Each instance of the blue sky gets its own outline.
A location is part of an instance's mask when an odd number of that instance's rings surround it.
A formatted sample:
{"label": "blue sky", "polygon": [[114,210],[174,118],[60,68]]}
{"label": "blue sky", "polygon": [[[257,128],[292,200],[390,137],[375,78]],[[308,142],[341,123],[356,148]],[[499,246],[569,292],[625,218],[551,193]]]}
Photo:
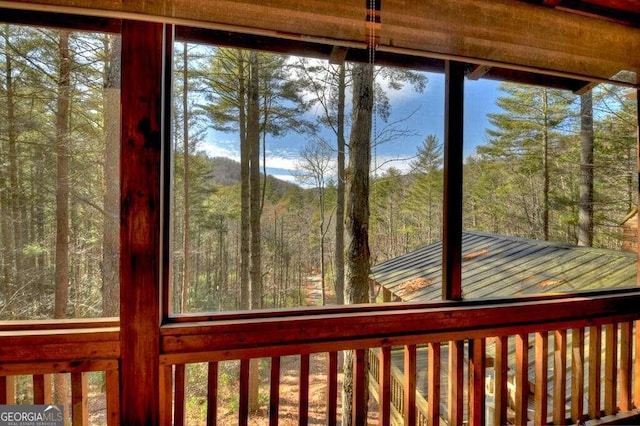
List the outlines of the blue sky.
{"label": "blue sky", "polygon": [[[414,135],[396,139],[392,142],[377,145],[372,154],[374,163],[371,167],[379,166],[375,173],[382,174],[390,166],[408,172],[410,159],[415,156],[417,148],[428,134],[434,134],[442,143],[444,136],[444,75],[427,73],[428,82],[424,93],[415,93],[410,88],[388,92],[391,106],[391,115],[389,122],[402,121],[401,127],[411,131]],[[486,114],[499,111],[494,101],[499,94],[499,82],[485,80],[473,81],[465,80],[465,107],[464,152],[465,158],[475,153],[475,148],[485,142],[485,130],[489,125]],[[308,136],[291,133],[277,139],[267,137],[267,173],[284,180],[295,181],[294,173],[298,162],[300,149],[307,143]],[[206,139],[201,146],[210,156],[222,156],[239,160],[239,144],[237,138],[232,134],[209,132]],[[379,132],[384,128],[385,123],[378,119],[374,128]]]}

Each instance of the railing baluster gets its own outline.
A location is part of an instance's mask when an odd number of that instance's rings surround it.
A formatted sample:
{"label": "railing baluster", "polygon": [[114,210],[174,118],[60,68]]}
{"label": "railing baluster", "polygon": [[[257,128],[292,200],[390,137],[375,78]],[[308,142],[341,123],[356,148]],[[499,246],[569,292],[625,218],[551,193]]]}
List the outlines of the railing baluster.
{"label": "railing baluster", "polygon": [[239,415],[238,426],[248,426],[249,402],[249,386],[250,364],[250,360],[246,359],[242,359],[240,362],[239,393]]}
{"label": "railing baluster", "polygon": [[567,330],[557,330],[554,334],[554,384],[553,407],[553,414],[554,424],[564,424],[566,421],[566,394],[567,364]]}
{"label": "railing baluster", "polygon": [[387,346],[380,348],[379,375],[379,391],[380,399],[379,403],[380,409],[379,425],[384,426],[390,426],[391,408],[391,348]]}
{"label": "railing baluster", "polygon": [[621,331],[620,350],[620,381],[619,385],[620,393],[620,410],[623,412],[631,410],[633,407],[632,384],[632,376],[633,354],[632,350],[633,330],[633,322],[623,322],[620,327]]}
{"label": "railing baluster", "polygon": [[441,384],[440,380],[441,374],[441,344],[438,342],[428,344],[428,380],[427,387],[428,411],[428,424],[431,426],[436,426],[440,424],[440,396]]}
{"label": "railing baluster", "polygon": [[636,355],[634,359],[634,387],[633,400],[635,407],[640,407],[640,321],[635,321],[634,324],[635,325],[634,338],[635,353]]}
{"label": "railing baluster", "polygon": [[160,421],[163,426],[171,426],[172,424],[173,391],[173,365],[165,365],[160,367],[159,387],[160,401]]}
{"label": "railing baluster", "polygon": [[494,376],[494,401],[495,405],[494,420],[494,425],[499,426],[507,424],[508,390],[507,392],[508,369],[508,336],[500,336],[494,339],[495,345]]}
{"label": "railing baluster", "polygon": [[310,354],[301,354],[300,359],[299,391],[299,425],[308,425],[308,414],[309,392]]}
{"label": "railing baluster", "polygon": [[404,407],[403,414],[405,425],[415,424],[416,420],[416,345],[406,345],[404,348]]}
{"label": "railing baluster", "polygon": [[107,426],[115,426],[120,425],[120,411],[119,378],[119,374],[118,370],[109,370],[105,372],[106,390],[106,399],[107,421]]}
{"label": "railing baluster", "polygon": [[82,426],[88,424],[88,391],[87,393],[88,386],[87,375],[84,373],[72,373],[71,376],[72,420],[72,424],[75,426]]}
{"label": "railing baluster", "polygon": [[47,404],[51,403],[51,375],[47,374],[38,374],[33,376],[33,382],[34,404]]}
{"label": "railing baluster", "polygon": [[539,332],[535,334],[535,393],[534,391],[535,407],[534,424],[541,425],[547,423],[548,409],[548,359],[549,355],[548,348],[548,332]]}
{"label": "railing baluster", "polygon": [[184,364],[179,364],[175,366],[174,393],[174,420],[173,422],[174,426],[181,426],[184,424],[185,414],[185,393],[186,373]]}
{"label": "railing baluster", "polygon": [[481,338],[479,339],[474,339],[469,342],[470,361],[469,368],[469,375],[470,379],[469,394],[470,402],[469,425],[485,426],[485,374],[486,352],[486,346],[485,339]]}
{"label": "railing baluster", "polygon": [[448,398],[449,424],[455,425],[462,424],[464,412],[463,408],[464,404],[464,341],[453,341],[449,343],[449,363]]}
{"label": "railing baluster", "polygon": [[6,405],[9,404],[15,404],[15,382],[13,376],[0,376],[0,404]]}
{"label": "railing baluster", "polygon": [[577,423],[582,422],[584,415],[584,380],[585,362],[584,358],[585,346],[585,332],[583,328],[574,328],[571,333],[572,339],[572,370],[571,381],[572,385],[571,398],[571,414],[572,422]]}
{"label": "railing baluster", "polygon": [[598,325],[589,328],[589,394],[588,399],[589,403],[588,412],[590,419],[596,419],[600,418],[601,412],[600,406],[601,404],[601,358],[602,360],[601,337],[602,327]]}
{"label": "railing baluster", "polygon": [[278,424],[279,416],[280,383],[280,377],[281,357],[272,357],[271,360],[270,383],[270,397],[269,420],[269,426],[275,426]]}
{"label": "railing baluster", "polygon": [[616,407],[617,387],[617,344],[618,338],[617,334],[618,330],[617,323],[605,325],[606,352],[605,361],[605,399],[604,403],[605,407],[605,415],[614,415],[617,411]]}
{"label": "railing baluster", "polygon": [[527,425],[528,398],[528,392],[529,388],[528,377],[528,334],[518,334],[515,336],[516,340],[516,357],[515,410],[515,425]]}
{"label": "railing baluster", "polygon": [[208,362],[207,387],[207,426],[215,426],[217,422],[218,382],[218,362]]}
{"label": "railing baluster", "polygon": [[365,414],[367,401],[365,400],[366,390],[366,349],[356,349],[354,353],[353,361],[354,365],[353,370],[353,395],[352,418],[354,425],[365,425],[367,420]]}
{"label": "railing baluster", "polygon": [[328,355],[329,359],[328,366],[328,398],[327,421],[327,426],[335,426],[337,423],[337,411],[338,389],[338,352],[330,352]]}

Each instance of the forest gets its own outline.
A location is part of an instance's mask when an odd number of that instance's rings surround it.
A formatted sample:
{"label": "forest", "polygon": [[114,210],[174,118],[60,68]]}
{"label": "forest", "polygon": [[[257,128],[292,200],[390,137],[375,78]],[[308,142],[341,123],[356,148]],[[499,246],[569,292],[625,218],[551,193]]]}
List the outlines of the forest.
{"label": "forest", "polygon": [[[304,305],[303,288],[310,274],[322,277],[322,304],[330,293],[337,303],[345,303],[345,261],[349,239],[345,227],[349,212],[347,183],[356,171],[348,164],[371,164],[365,186],[350,189],[368,194],[368,237],[371,265],[441,240],[443,201],[443,137],[413,127],[395,112],[403,93],[423,93],[431,83],[427,74],[407,69],[364,66],[177,41],[174,46],[171,200],[170,208],[172,309],[175,313],[287,307]],[[0,24],[0,320],[118,316],[120,36]],[[464,161],[464,229],[616,249],[621,246],[621,221],[636,205],[637,172],[636,149],[637,115],[635,93],[622,87],[601,84],[579,96],[562,90],[502,83],[496,101],[499,112],[491,113],[483,144]],[[267,170],[268,156],[283,140],[294,141],[296,169],[290,182],[271,176]],[[363,93],[353,93],[366,80],[371,85],[371,146],[363,149],[352,144],[362,108],[354,106]],[[413,157],[381,166],[375,156],[376,148],[411,138],[418,140]],[[233,144],[233,149],[213,151],[213,138]]]}

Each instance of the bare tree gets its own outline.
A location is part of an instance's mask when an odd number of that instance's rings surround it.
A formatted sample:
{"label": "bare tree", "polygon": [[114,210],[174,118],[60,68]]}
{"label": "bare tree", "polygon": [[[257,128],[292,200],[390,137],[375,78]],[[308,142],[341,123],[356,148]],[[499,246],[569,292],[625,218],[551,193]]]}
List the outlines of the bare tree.
{"label": "bare tree", "polygon": [[319,214],[319,219],[318,234],[320,238],[320,263],[322,294],[322,305],[326,305],[325,260],[325,242],[326,236],[331,224],[332,216],[326,217],[326,203],[325,196],[330,170],[332,152],[328,144],[321,140],[309,143],[300,151],[300,160],[298,164],[298,179],[304,183],[310,184],[317,193]]}

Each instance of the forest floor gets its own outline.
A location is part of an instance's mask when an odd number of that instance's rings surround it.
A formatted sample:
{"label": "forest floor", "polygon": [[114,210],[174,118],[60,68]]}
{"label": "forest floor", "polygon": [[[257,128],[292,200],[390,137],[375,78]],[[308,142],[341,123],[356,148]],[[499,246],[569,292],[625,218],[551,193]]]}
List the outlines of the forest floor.
{"label": "forest floor", "polygon": [[[279,426],[291,426],[299,424],[298,420],[299,368],[299,356],[287,356],[281,360],[279,416]],[[327,403],[327,354],[316,354],[311,356],[310,362],[308,424],[313,425],[326,425]],[[307,306],[322,306],[322,283],[319,275],[310,275],[307,279],[305,291],[305,301]],[[250,415],[249,425],[268,425],[269,411],[268,397],[267,401],[263,404],[258,412]],[[371,398],[369,406],[369,414],[368,425],[377,424],[377,405]],[[237,412],[224,416],[218,415],[219,425],[237,424]],[[335,295],[328,287],[325,299],[325,304],[335,304]],[[342,384],[342,373],[339,373],[338,378],[339,395],[338,400],[338,413],[341,413],[341,401],[340,392]],[[262,374],[268,376],[269,372],[265,370]]]}

